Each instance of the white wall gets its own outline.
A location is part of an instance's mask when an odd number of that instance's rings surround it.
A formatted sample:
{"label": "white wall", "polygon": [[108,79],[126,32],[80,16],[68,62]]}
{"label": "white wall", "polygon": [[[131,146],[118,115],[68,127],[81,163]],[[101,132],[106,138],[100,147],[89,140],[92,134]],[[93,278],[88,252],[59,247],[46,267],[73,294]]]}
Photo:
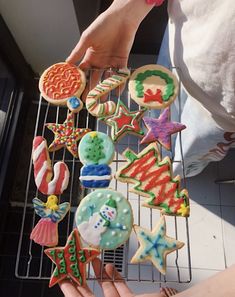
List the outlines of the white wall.
{"label": "white wall", "polygon": [[56,62],[63,61],[68,55],[77,42],[80,35],[72,0],[0,0],[0,11],[8,27],[16,41],[25,58],[35,72],[41,73],[47,67]]}

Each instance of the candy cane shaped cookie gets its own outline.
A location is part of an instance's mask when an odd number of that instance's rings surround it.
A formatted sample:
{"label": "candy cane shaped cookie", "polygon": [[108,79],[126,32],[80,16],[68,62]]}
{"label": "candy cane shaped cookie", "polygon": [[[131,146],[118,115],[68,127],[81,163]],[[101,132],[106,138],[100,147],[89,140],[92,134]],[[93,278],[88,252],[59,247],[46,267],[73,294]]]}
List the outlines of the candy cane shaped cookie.
{"label": "candy cane shaped cookie", "polygon": [[[52,170],[51,162],[48,151],[47,143],[45,139],[40,136],[34,137],[33,143],[32,156],[34,168],[34,174],[35,182],[37,187],[40,192],[46,195],[52,195],[50,194],[58,195],[62,194],[65,189],[67,188],[69,180],[69,170],[66,164],[61,161],[56,163]],[[52,178],[54,171],[54,176],[52,180]]]}
{"label": "candy cane shaped cookie", "polygon": [[115,72],[117,73],[113,75],[99,83],[96,87],[89,92],[87,97],[86,100],[86,107],[89,113],[96,117],[108,116],[113,114],[114,113],[116,109],[116,105],[114,102],[110,101],[102,103],[98,102],[98,100],[100,97],[116,88],[122,84],[127,80],[130,75],[130,71],[126,68],[124,69],[120,69]]}

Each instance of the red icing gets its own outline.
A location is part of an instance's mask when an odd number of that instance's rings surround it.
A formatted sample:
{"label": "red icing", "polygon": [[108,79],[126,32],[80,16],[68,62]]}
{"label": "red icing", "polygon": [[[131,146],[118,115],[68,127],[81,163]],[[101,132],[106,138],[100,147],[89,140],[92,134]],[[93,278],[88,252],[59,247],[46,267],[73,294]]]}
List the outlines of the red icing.
{"label": "red icing", "polygon": [[[120,171],[120,176],[127,178],[135,179],[137,185],[134,188],[139,191],[148,193],[149,192],[154,193],[155,197],[151,202],[151,205],[159,206],[162,203],[168,204],[168,206],[173,208],[172,210],[175,214],[185,200],[182,198],[176,198],[179,188],[179,181],[172,181],[170,169],[170,164],[167,163],[160,166],[158,166],[158,158],[154,150],[150,150],[144,155],[138,158],[133,161],[125,168]],[[162,177],[163,172],[166,174]],[[165,189],[167,185],[168,190]],[[142,184],[144,181],[145,185]],[[157,191],[155,190],[160,189]]]}
{"label": "red icing", "polygon": [[34,169],[34,174],[35,180],[36,182],[37,177],[45,163],[46,161],[47,166],[43,175],[42,175],[40,184],[37,184],[38,190],[42,193],[46,195],[50,195],[49,188],[49,183],[56,185],[52,194],[59,195],[63,193],[63,189],[62,185],[65,179],[66,171],[68,175],[69,173],[68,169],[65,163],[61,162],[59,164],[59,172],[57,175],[57,180],[53,179],[52,178],[53,172],[51,164],[51,161],[49,157],[46,141],[43,137],[39,136],[34,138],[33,143],[33,153],[41,143],[44,142],[44,146],[39,154],[37,159],[33,161]]}
{"label": "red icing", "polygon": [[43,91],[49,98],[58,100],[61,99],[65,99],[73,96],[77,93],[81,86],[82,80],[81,75],[79,71],[76,66],[66,63],[62,64],[56,64],[50,67],[43,78]]}
{"label": "red icing", "polygon": [[149,102],[156,101],[160,103],[164,102],[163,101],[162,98],[162,91],[159,89],[158,88],[155,94],[154,94],[151,89],[149,89],[144,93],[144,97],[143,101],[146,103]]}
{"label": "red icing", "polygon": [[[46,255],[56,264],[56,268],[53,273],[51,277],[49,286],[51,287],[68,277],[70,278],[80,286],[85,286],[86,282],[86,264],[99,255],[100,253],[98,250],[86,248],[82,248],[79,233],[75,228],[72,232],[68,238],[66,245],[63,247],[52,248],[45,250]],[[76,262],[79,273],[81,277],[75,275],[71,265],[76,265]],[[74,254],[76,261],[70,259]],[[75,251],[72,255],[71,250],[72,248]],[[75,241],[73,245],[70,244],[71,241]],[[84,260],[80,260],[84,257]]]}

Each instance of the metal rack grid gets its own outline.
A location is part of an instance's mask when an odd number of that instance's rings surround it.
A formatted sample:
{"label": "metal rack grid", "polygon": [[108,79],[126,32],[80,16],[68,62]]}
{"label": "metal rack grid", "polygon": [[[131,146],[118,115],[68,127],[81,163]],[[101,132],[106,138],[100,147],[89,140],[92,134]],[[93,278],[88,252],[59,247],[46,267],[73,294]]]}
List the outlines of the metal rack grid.
{"label": "metal rack grid", "polygon": [[[165,276],[158,272],[153,265],[149,263],[139,264],[131,264],[130,260],[138,247],[138,242],[133,231],[130,238],[125,244],[113,251],[102,251],[101,256],[102,264],[113,263],[126,281],[147,281],[159,283],[168,282],[189,283],[192,277],[191,266],[189,233],[188,218],[166,216],[167,230],[167,235],[185,242],[185,246],[180,250],[168,255],[167,260],[167,272]],[[36,224],[39,219],[33,209],[32,200],[35,196],[44,201],[47,198],[39,192],[36,187],[34,181],[32,160],[29,167],[22,218],[22,226],[18,245],[18,249],[15,270],[16,277],[21,279],[40,280],[49,280],[54,269],[54,265],[44,253],[44,248],[34,243],[30,238],[30,232]],[[74,227],[74,215],[79,202],[89,191],[81,187],[79,180],[79,173],[82,166],[79,160],[72,157],[65,148],[51,154],[52,164],[62,159],[68,165],[70,172],[70,180],[68,188],[60,197],[60,202],[70,201],[71,208],[70,211],[59,225],[59,246],[64,246],[67,238]],[[124,194],[132,206],[134,217],[134,223],[143,227],[150,229],[156,224],[160,216],[159,210],[141,207],[144,198],[129,192],[129,185],[117,181],[113,179],[109,187]],[[38,108],[34,136],[41,135],[47,139],[48,145],[53,139],[52,133],[45,128],[44,124],[51,122],[61,123],[65,120],[67,113],[67,108],[54,106],[48,103],[40,96],[38,104]],[[123,165],[124,160],[121,154],[128,146],[138,153],[142,148],[139,143],[139,138],[129,135],[123,138],[115,145],[116,151],[115,157],[111,165],[113,172]],[[93,130],[101,131],[109,134],[109,129],[104,123],[97,121],[84,109],[76,116],[76,127],[87,127]],[[111,92],[108,99],[117,100],[120,98],[131,110],[135,110],[139,107],[129,97],[127,90],[120,94],[120,88],[117,93]],[[91,264],[87,264],[87,280],[96,280]],[[184,162],[182,153],[182,160],[173,162],[181,162],[182,166],[182,188],[187,186],[184,173]],[[181,109],[181,99],[179,94],[177,101],[179,112]],[[105,279],[101,270],[100,279]],[[163,155],[166,153],[161,149]],[[152,111],[148,111],[149,115]]]}

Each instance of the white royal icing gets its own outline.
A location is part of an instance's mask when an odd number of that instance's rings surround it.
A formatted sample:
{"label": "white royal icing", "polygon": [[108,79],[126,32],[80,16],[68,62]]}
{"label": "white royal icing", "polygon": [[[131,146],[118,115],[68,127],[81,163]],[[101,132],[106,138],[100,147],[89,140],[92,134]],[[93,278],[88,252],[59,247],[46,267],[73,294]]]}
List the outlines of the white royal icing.
{"label": "white royal icing", "polygon": [[112,178],[112,176],[110,175],[105,175],[103,176],[81,176],[78,178],[82,181],[85,180],[83,181],[98,180],[111,180]]}

